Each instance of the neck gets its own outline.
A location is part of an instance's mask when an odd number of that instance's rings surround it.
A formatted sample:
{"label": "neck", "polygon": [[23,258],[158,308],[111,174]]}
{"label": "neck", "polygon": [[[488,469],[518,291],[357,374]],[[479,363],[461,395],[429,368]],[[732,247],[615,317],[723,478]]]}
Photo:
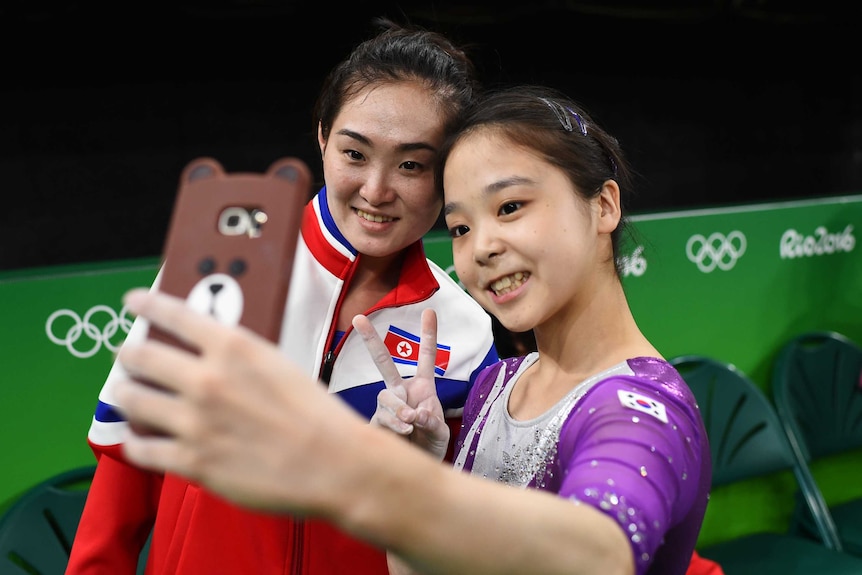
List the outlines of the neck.
{"label": "neck", "polygon": [[402,267],[405,250],[382,257],[375,257],[359,254],[356,269],[350,283],[349,289],[353,290],[358,286],[365,288],[369,286],[382,286],[391,289],[397,285]]}
{"label": "neck", "polygon": [[637,326],[619,280],[614,280],[592,291],[592,296],[580,301],[574,301],[551,320],[535,328],[536,341],[544,369],[552,369],[579,376],[588,376],[613,366],[627,359],[640,356],[660,357],[659,353],[650,343]]}
{"label": "neck", "polygon": [[345,331],[350,328],[352,319],[356,314],[365,313],[397,286],[400,276],[404,251],[384,258],[374,258],[360,255],[358,260],[356,269],[346,288],[346,293],[342,302],[336,323],[339,330]]}

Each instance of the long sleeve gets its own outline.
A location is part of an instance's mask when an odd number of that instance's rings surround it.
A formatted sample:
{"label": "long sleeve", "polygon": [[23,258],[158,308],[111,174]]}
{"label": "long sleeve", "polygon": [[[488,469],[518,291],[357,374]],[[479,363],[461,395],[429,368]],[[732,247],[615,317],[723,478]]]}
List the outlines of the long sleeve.
{"label": "long sleeve", "polygon": [[153,525],[162,483],[162,476],[136,467],[105,454],[101,454],[96,471],[79,524],[65,575],[132,575],[136,572],[139,556]]}

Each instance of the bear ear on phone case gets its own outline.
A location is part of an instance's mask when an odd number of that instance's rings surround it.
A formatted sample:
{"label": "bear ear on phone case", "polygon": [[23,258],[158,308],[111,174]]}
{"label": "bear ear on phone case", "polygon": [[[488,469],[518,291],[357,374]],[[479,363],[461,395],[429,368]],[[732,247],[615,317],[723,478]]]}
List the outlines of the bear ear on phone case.
{"label": "bear ear on phone case", "polygon": [[[265,173],[227,173],[219,162],[211,158],[199,158],[189,163],[183,170],[166,239],[158,286],[159,290],[185,299],[190,307],[230,325],[242,324],[275,343],[279,337],[304,207],[311,196],[312,176],[307,164],[296,158],[288,157],[275,161]],[[170,342],[170,337],[151,327],[150,336]]]}

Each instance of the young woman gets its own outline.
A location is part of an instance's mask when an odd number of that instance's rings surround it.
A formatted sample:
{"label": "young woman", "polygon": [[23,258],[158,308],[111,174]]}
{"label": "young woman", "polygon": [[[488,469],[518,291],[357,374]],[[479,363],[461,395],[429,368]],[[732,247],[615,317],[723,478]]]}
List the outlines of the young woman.
{"label": "young woman", "polygon": [[[440,268],[425,257],[421,241],[441,213],[442,197],[434,185],[434,170],[437,152],[456,120],[474,96],[475,85],[472,64],[463,52],[439,34],[384,22],[384,31],[357,47],[326,79],[315,109],[325,185],[306,206],[293,271],[279,349],[308,377],[321,380],[317,387],[339,397],[367,420],[374,413],[377,395],[384,385],[360,338],[352,331],[351,320],[357,314],[367,314],[377,329],[404,337],[418,333],[422,308],[430,306],[445,312],[448,320],[440,326],[439,340],[447,352],[447,362],[438,369],[437,390],[450,424],[456,427],[468,391],[478,371],[497,359],[489,316]],[[146,573],[152,575],[239,573],[262,575],[354,573],[368,575],[387,573],[385,553],[340,532],[327,523],[254,512],[234,506],[180,475],[145,472],[124,460],[121,449],[128,422],[122,417],[124,402],[116,394],[116,384],[126,376],[121,364],[115,364],[102,390],[88,438],[99,462],[72,550],[67,575],[135,573],[139,554],[152,529]],[[144,340],[146,328],[138,321],[127,338],[126,346]],[[409,358],[398,365],[402,375],[409,378],[417,367]],[[249,454],[258,453],[261,446],[248,443]]]}
{"label": "young woman", "polygon": [[[630,312],[615,263],[624,223],[621,194],[631,188],[627,166],[616,140],[595,124],[585,111],[563,95],[543,88],[524,87],[484,99],[443,154],[446,224],[452,236],[455,269],[469,292],[510,331],[534,333],[538,352],[505,361],[481,374],[465,408],[464,430],[458,440],[456,467],[506,484],[551,491],[564,498],[605,511],[628,536],[637,572],[683,573],[688,566],[706,506],[711,469],[707,438],[693,397],[679,375],[642,334]],[[441,437],[423,439],[442,459],[449,430],[439,421],[406,405],[393,372],[390,389],[382,393],[374,420],[404,434],[441,432]],[[380,345],[374,329],[361,317],[354,320],[372,345]]]}
{"label": "young woman", "polygon": [[[372,420],[410,439],[365,423],[334,397],[323,393],[294,365],[253,334],[220,326],[185,309],[173,298],[137,291],[126,298],[130,308],[203,350],[199,357],[157,343],[126,347],[119,358],[134,376],[160,381],[173,393],[165,393],[125,380],[118,388],[130,419],[159,427],[165,438],[130,436],[124,446],[128,458],[144,466],[174,471],[200,481],[241,505],[321,517],[392,552],[394,568],[433,573],[528,573],[682,575],[688,570],[706,506],[711,477],[708,440],[694,397],[681,378],[640,331],[628,305],[617,270],[617,245],[623,229],[622,198],[630,186],[626,163],[616,141],[570,99],[550,89],[525,86],[487,95],[441,152],[446,224],[452,235],[456,272],[471,294],[510,331],[533,331],[538,352],[500,362],[480,372],[465,407],[455,466],[439,465],[449,434],[433,384],[438,315],[430,308],[423,313],[419,367],[409,380],[397,373],[380,338],[381,331],[360,314],[354,320],[387,384]],[[259,447],[255,454],[242,447],[250,441]],[[236,399],[238,389],[248,390],[242,401]]]}

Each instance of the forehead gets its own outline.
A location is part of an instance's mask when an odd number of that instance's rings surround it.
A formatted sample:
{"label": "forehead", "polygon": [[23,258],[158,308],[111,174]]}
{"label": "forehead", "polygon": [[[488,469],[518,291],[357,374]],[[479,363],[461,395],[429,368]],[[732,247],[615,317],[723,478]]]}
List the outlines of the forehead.
{"label": "forehead", "polygon": [[483,126],[461,136],[449,152],[444,168],[444,185],[453,179],[464,183],[467,179],[479,184],[519,172],[530,172],[547,169],[549,166],[546,160],[540,156],[533,150],[511,139],[505,131],[493,127]]}
{"label": "forehead", "polygon": [[484,127],[465,134],[451,150],[444,165],[443,180],[445,211],[449,213],[465,209],[469,203],[477,205],[506,194],[508,190],[516,190],[520,193],[528,192],[534,198],[540,196],[549,199],[561,194],[571,198],[579,197],[566,172],[529,147],[512,139],[505,131]]}
{"label": "forehead", "polygon": [[365,87],[346,99],[333,124],[333,132],[346,128],[369,136],[375,135],[401,142],[428,142],[437,147],[442,141],[446,117],[443,110],[431,90],[418,82],[410,81],[403,81],[395,83],[376,84]]}

